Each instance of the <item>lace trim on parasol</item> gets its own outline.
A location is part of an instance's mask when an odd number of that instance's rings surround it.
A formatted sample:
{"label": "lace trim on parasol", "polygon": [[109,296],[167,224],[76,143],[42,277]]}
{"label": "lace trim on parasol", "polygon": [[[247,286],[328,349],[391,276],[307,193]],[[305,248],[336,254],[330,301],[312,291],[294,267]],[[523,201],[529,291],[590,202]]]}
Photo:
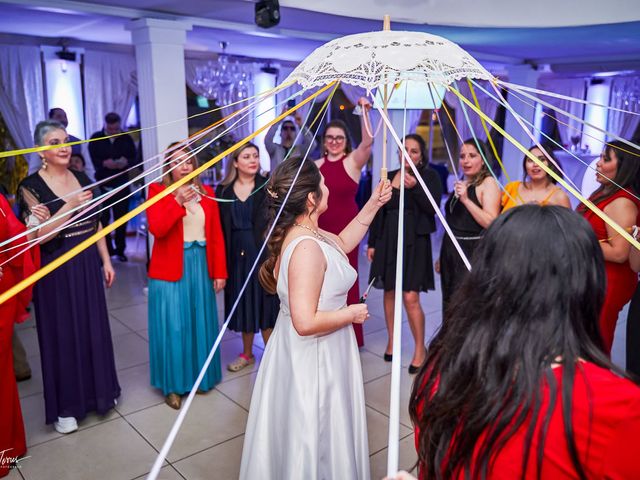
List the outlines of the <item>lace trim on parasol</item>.
{"label": "lace trim on parasol", "polygon": [[321,86],[336,80],[371,90],[385,84],[389,84],[404,80],[412,80],[443,85],[447,85],[463,78],[491,80],[493,76],[470,55],[456,44],[438,36],[420,32],[386,31],[379,31],[347,36],[332,41],[318,48],[301,63],[288,77],[286,81],[296,81],[305,89]]}

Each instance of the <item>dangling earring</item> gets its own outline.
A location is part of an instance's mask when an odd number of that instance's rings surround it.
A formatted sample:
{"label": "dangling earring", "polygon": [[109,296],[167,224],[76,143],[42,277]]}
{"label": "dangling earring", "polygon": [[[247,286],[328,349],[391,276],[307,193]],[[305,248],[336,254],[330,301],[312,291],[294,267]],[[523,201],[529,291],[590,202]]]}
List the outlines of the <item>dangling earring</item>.
{"label": "dangling earring", "polygon": [[42,166],[40,167],[44,170],[48,169],[47,168],[47,162],[45,158],[46,157],[41,157]]}

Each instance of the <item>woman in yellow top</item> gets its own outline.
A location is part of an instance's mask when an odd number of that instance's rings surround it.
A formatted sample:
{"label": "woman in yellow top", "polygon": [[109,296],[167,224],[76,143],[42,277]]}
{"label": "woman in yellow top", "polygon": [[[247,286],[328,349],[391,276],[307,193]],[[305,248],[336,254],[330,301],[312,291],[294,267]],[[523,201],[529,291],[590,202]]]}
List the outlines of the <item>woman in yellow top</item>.
{"label": "woman in yellow top", "polygon": [[[534,203],[541,205],[557,205],[571,208],[568,196],[561,188],[556,185],[556,180],[550,176],[532,160],[525,156],[523,160],[523,166],[524,176],[523,181],[515,181],[508,183],[505,187],[505,192],[502,197],[502,212],[523,204]],[[529,151],[541,161],[545,163],[551,170],[561,177],[562,175],[554,163],[537,147],[532,147]],[[558,162],[554,157],[553,159],[557,164]]]}

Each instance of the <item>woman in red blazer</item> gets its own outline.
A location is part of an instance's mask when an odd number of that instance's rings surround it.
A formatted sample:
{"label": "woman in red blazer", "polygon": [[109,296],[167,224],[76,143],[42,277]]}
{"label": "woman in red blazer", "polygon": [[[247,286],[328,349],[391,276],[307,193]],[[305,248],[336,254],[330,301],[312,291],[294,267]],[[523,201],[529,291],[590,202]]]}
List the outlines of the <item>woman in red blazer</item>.
{"label": "woman in red blazer", "polygon": [[[151,384],[162,390],[168,405],[177,410],[181,407],[181,395],[190,391],[219,332],[215,293],[224,288],[227,276],[225,249],[218,206],[212,198],[215,193],[196,179],[184,185],[149,208],[147,212],[149,232],[155,237],[149,268],[149,294],[148,311]],[[163,183],[150,184],[149,197],[155,196],[196,168],[196,159],[188,149],[180,149],[171,153],[165,160]],[[198,390],[205,393],[221,380],[220,356],[217,352]]]}
{"label": "woman in red blazer", "polygon": [[[0,464],[0,477],[7,476],[11,467],[10,461],[26,454],[25,433],[13,367],[12,338],[15,323],[24,321],[28,315],[26,309],[31,300],[32,289],[29,287],[0,305],[0,376],[2,383],[0,390],[0,453],[2,457]],[[21,237],[12,243],[0,248],[0,293],[4,292],[37,270],[39,263],[39,250],[36,245],[26,253],[12,258],[25,247],[9,250],[10,247],[23,244],[27,237]],[[0,195],[0,242],[25,232],[25,227],[16,217],[4,196]],[[32,208],[32,212],[40,222],[49,218],[49,211],[45,206],[37,205]]]}

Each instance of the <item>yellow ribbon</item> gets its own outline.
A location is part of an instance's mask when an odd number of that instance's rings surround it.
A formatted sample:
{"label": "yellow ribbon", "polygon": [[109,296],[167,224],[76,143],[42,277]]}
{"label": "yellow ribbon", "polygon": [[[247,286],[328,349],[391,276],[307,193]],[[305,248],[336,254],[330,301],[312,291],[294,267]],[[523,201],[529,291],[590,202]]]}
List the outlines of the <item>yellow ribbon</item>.
{"label": "yellow ribbon", "polygon": [[[495,145],[492,138],[491,138],[489,130],[484,119],[481,116],[481,123],[486,134],[489,143],[492,149],[493,153],[503,172],[508,182],[512,181],[511,180],[506,169],[505,168],[498,153]],[[467,78],[468,86],[469,84],[471,94],[473,98],[475,104],[478,109],[480,109],[479,101],[478,100],[471,79]]]}
{"label": "yellow ribbon", "polygon": [[22,149],[0,152],[0,158],[22,155],[54,149],[63,147],[79,145],[91,142],[113,138],[128,134],[136,133],[157,128],[186,120],[189,120],[200,116],[209,114],[253,99],[262,97],[283,89],[293,84],[295,82],[290,82],[278,86],[265,92],[253,96],[246,99],[240,100],[227,105],[195,114],[184,119],[175,120],[154,126],[137,129],[106,136],[99,137],[60,144],[52,145],[47,145]]}
{"label": "yellow ribbon", "polygon": [[106,226],[30,276],[0,295],[0,305],[5,302],[54,270],[93,244],[149,207],[155,204],[171,193],[209,168],[226,156],[230,154],[257,136],[263,131],[274,125],[337,83],[334,81],[280,115],[270,122],[227,149],[155,196],[149,199],[111,224]]}
{"label": "yellow ribbon", "polygon": [[590,201],[584,197],[561,177],[543,162],[542,162],[525,147],[521,144],[485,114],[480,109],[476,107],[453,87],[448,86],[446,87],[463,101],[479,115],[485,119],[490,125],[500,133],[544,171],[553,178],[585,205],[589,209],[628,241],[637,249],[640,250],[640,243],[637,241],[618,224]]}

